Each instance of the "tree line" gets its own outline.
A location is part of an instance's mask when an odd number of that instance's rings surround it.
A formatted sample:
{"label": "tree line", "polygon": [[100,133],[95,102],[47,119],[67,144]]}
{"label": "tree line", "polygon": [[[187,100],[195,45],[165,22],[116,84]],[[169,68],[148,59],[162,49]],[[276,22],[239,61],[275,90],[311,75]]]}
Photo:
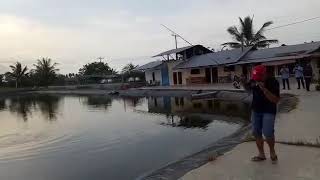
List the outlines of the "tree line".
{"label": "tree line", "polygon": [[[130,77],[138,77],[143,80],[145,74],[134,70],[138,67],[130,63],[123,67],[123,69],[119,72],[109,66],[108,63],[102,62],[94,62],[86,64],[81,68],[80,68],[78,73],[58,74],[59,70],[57,67],[59,64],[55,62],[50,58],[42,58],[37,60],[32,69],[30,69],[19,62],[17,62],[10,66],[10,71],[4,74],[0,74],[0,86],[13,87],[17,88],[22,87],[46,87],[52,85],[64,85],[69,82],[72,84],[83,84],[89,81],[85,81],[86,77],[91,76],[105,77],[109,75],[114,75],[115,77],[119,77],[120,81],[126,81]],[[91,80],[90,83],[99,83],[99,81]]]}

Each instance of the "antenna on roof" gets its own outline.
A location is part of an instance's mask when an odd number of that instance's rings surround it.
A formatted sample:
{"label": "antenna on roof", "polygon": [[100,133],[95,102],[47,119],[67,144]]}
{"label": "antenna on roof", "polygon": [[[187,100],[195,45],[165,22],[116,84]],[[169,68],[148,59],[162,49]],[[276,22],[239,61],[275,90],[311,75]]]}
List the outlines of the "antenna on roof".
{"label": "antenna on roof", "polygon": [[163,24],[160,25],[162,26],[172,33],[172,36],[176,37],[175,38],[176,48],[176,50],[178,46],[177,43],[177,37],[181,38],[181,39],[190,45],[193,46],[193,44],[188,41],[180,35],[169,28]]}

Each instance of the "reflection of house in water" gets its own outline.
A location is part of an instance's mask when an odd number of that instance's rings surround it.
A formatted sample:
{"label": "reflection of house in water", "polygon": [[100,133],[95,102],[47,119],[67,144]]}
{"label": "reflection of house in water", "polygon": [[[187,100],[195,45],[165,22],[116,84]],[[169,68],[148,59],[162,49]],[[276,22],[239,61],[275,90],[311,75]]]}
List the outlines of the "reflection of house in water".
{"label": "reflection of house in water", "polygon": [[132,97],[123,97],[122,100],[125,105],[129,107],[134,108],[142,104],[143,103],[143,99],[142,98]]}
{"label": "reflection of house in water", "polygon": [[190,128],[199,128],[206,129],[211,122],[214,120],[207,117],[204,117],[200,115],[190,115],[180,116],[168,115],[167,118],[167,122],[161,122],[160,124],[162,125],[175,127]]}
{"label": "reflection of house in water", "polygon": [[192,100],[188,98],[180,97],[152,97],[148,99],[148,105],[150,113],[156,113],[165,114],[167,117],[167,122],[162,122],[161,125],[167,125],[176,127],[195,128],[206,128],[212,121],[218,117],[222,119],[231,119],[226,117],[239,118],[244,120],[248,120],[250,112],[248,105],[240,102],[236,102],[216,100]]}
{"label": "reflection of house in water", "polygon": [[249,117],[249,109],[247,104],[240,102],[236,102],[216,100],[192,100],[188,98],[182,97],[150,97],[148,101],[149,112],[153,113],[176,114],[195,113],[214,114],[230,116],[239,117],[246,119]]}
{"label": "reflection of house in water", "polygon": [[171,97],[151,97],[149,98],[148,99],[148,104],[149,112],[153,113],[157,113],[166,114],[168,115],[172,113],[171,108]]}

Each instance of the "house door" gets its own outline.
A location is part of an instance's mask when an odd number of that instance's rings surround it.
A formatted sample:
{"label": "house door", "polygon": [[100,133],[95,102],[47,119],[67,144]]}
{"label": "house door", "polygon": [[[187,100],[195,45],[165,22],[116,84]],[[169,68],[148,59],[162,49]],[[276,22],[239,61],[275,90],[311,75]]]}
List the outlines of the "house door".
{"label": "house door", "polygon": [[212,79],[211,73],[211,69],[210,68],[206,68],[205,71],[205,75],[206,83],[211,83],[211,77]]}
{"label": "house door", "polygon": [[218,83],[218,71],[217,67],[213,67],[215,68],[212,68],[212,82],[214,83]]}
{"label": "house door", "polygon": [[169,75],[168,66],[165,64],[161,70],[162,82],[162,86],[169,86],[170,84],[169,79]]}
{"label": "house door", "polygon": [[178,72],[178,84],[182,84],[182,72]]}
{"label": "house door", "polygon": [[246,78],[248,74],[248,69],[246,65],[242,65],[242,73]]}
{"label": "house door", "polygon": [[173,72],[173,79],[174,85],[177,85],[177,72]]}

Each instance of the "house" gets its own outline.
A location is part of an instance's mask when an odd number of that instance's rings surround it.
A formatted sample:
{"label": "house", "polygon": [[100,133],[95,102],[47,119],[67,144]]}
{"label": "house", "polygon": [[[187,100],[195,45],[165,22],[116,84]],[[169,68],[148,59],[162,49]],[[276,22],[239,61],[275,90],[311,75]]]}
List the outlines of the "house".
{"label": "house", "polygon": [[[158,76],[163,85],[181,85],[204,84],[208,84],[232,82],[235,76],[250,78],[251,74],[251,70],[253,66],[260,64],[266,65],[274,74],[275,76],[279,76],[280,67],[287,64],[292,74],[295,63],[299,63],[303,66],[307,63],[311,63],[315,74],[314,78],[319,81],[320,75],[320,42],[312,42],[308,43],[293,45],[283,45],[279,47],[261,49],[257,49],[253,47],[240,48],[231,50],[226,50],[217,52],[213,52],[209,50],[205,51],[202,49],[203,53],[195,53],[196,51],[191,46],[180,49],[167,51],[158,55],[168,59],[164,61],[160,61],[163,66],[161,72],[162,74]],[[175,53],[177,57],[177,60],[169,60],[170,56],[169,53]],[[151,74],[146,73],[146,78]],[[197,45],[197,47],[202,47],[204,46]],[[162,70],[164,66],[165,71]],[[164,72],[166,75],[162,76]]]}
{"label": "house", "polygon": [[137,68],[136,69],[136,70],[143,71],[145,72],[145,76],[146,82],[152,85],[158,85],[167,86],[175,84],[175,82],[181,82],[182,78],[181,74],[178,74],[173,72],[173,68],[177,65],[192,57],[212,52],[208,49],[200,45],[196,45],[194,46],[190,46],[174,49],[160,53],[152,57],[161,57],[163,58],[162,62],[161,60],[151,62]]}
{"label": "house", "polygon": [[214,53],[210,53],[190,58],[186,61],[181,63],[174,67],[174,73],[178,73],[182,74],[182,83],[174,83],[174,85],[179,84],[185,85],[198,84],[207,84],[228,82],[231,81],[231,76],[242,73],[246,74],[246,69],[241,66],[226,66],[229,64],[235,63],[239,61],[247,53],[252,49],[250,46],[249,48],[220,51]]}
{"label": "house", "polygon": [[[238,62],[233,65],[247,65],[250,70],[250,65],[262,64],[267,66],[273,71],[275,76],[279,76],[280,69],[282,65],[287,65],[289,68],[291,73],[293,74],[293,70],[295,63],[300,63],[303,67],[306,63],[310,63],[314,71],[315,76],[314,78],[318,80],[319,79],[320,61],[320,42],[312,42],[308,43],[293,45],[283,45],[279,47],[269,48],[257,50],[253,50],[249,52]],[[248,71],[249,73],[252,71]]]}

